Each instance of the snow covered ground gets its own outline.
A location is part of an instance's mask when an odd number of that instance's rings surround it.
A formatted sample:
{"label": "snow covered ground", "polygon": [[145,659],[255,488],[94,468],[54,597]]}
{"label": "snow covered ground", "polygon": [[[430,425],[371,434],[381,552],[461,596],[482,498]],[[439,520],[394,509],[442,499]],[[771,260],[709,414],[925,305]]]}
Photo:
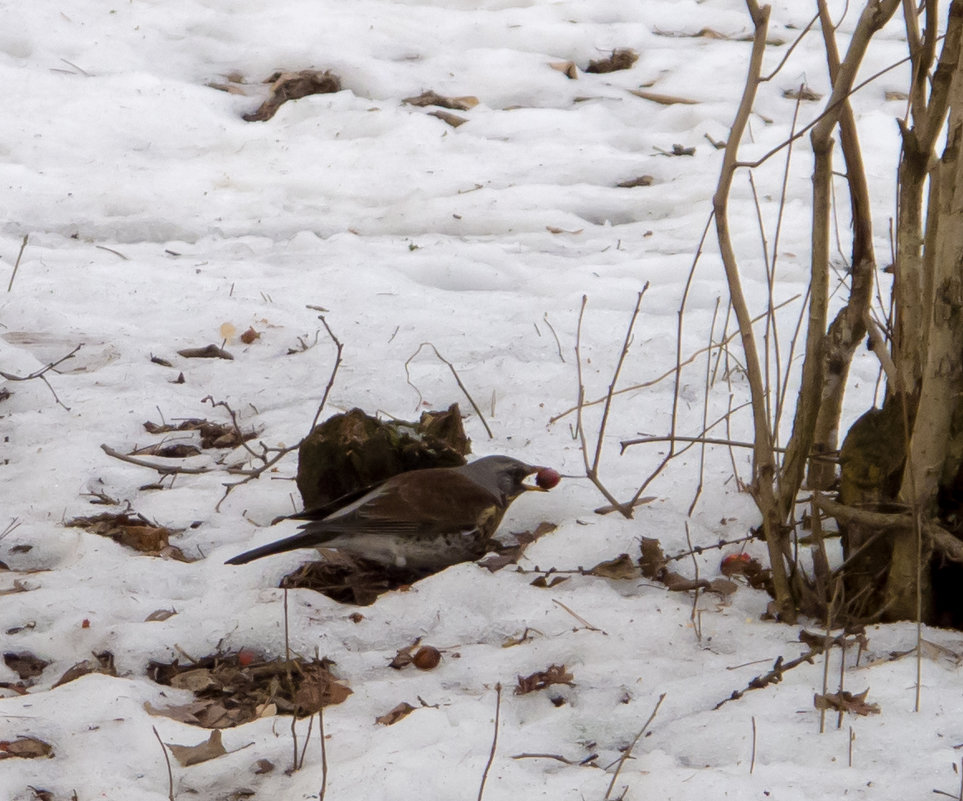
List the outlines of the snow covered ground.
{"label": "snow covered ground", "polygon": [[[223,560],[295,527],[262,528],[291,509],[296,455],[224,499],[224,470],[179,475],[154,491],[155,472],[107,456],[160,440],[142,424],[196,417],[227,421],[204,397],[226,402],[271,446],[295,443],[306,433],[334,364],[334,348],[311,306],[320,307],[345,350],[325,414],[356,407],[412,420],[423,408],[470,407],[443,362],[419,345],[429,341],[454,366],[493,429],[491,440],[474,412],[465,421],[476,454],[504,453],[557,468],[569,477],[553,492],[520,499],[505,518],[504,533],[558,524],[527,551],[522,567],[571,569],[638,552],[640,537],[658,537],[669,555],[686,550],[686,523],[697,546],[741,537],[757,522],[750,499],[738,492],[728,452],[709,452],[701,498],[688,517],[699,481],[698,452],[679,458],[646,492],[657,497],[629,520],[592,513],[603,500],[585,478],[572,415],[548,422],[576,403],[575,334],[583,295],[582,359],[588,399],[604,395],[637,293],[649,282],[620,386],[652,381],[675,364],[677,312],[722,158],[707,139],[725,140],[744,79],[752,24],[738,0],[429,1],[63,0],[0,4],[0,75],[7,92],[0,128],[0,282],[8,284],[24,234],[29,237],[10,289],[0,296],[0,370],[24,376],[84,345],[49,381],[5,382],[12,395],[0,403],[0,527],[17,524],[0,542],[0,641],[4,654],[31,654],[49,663],[24,693],[0,690],[0,742],[32,736],[52,745],[52,758],[0,760],[0,799],[165,799],[168,772],[152,726],[165,743],[199,744],[209,732],[147,711],[187,701],[191,694],[152,683],[146,664],[250,648],[270,658],[285,654],[282,577],[304,559],[303,551],[231,568]],[[774,663],[801,654],[797,628],[760,620],[769,598],[744,586],[726,600],[704,594],[694,627],[691,597],[650,581],[575,576],[549,589],[531,585],[533,574],[462,564],[358,610],[302,589],[289,594],[290,648],[327,657],[354,694],[325,712],[328,799],[474,799],[491,751],[498,683],[503,684],[497,746],[485,788],[485,799],[910,798],[958,791],[963,702],[958,685],[963,635],[927,629],[921,712],[914,713],[915,660],[887,658],[917,642],[913,625],[874,627],[859,661],[847,651],[846,690],[865,690],[881,713],[829,721],[824,735],[812,699],[823,683],[822,662],[790,670],[782,682],[713,708]],[[322,776],[316,730],[302,770],[291,774],[290,718],[269,717],[222,732],[226,756],[172,771],[175,798],[317,798]],[[618,497],[628,497],[665,453],[657,444],[617,453],[619,439],[669,430],[671,381],[619,396],[610,417],[601,474]],[[906,72],[894,69],[856,98],[877,209],[878,260],[885,266],[899,104],[883,93],[904,88]],[[759,156],[787,137],[794,106],[782,93],[803,83],[825,94],[826,69],[813,35],[760,94],[744,153]],[[62,521],[104,511],[91,495],[105,495],[180,533],[173,541],[192,561],[148,557]],[[797,143],[780,243],[777,303],[805,291],[809,160],[805,138]],[[692,282],[682,338],[683,357],[707,345],[718,298],[717,341],[727,296],[711,243]],[[274,71],[311,68],[338,73],[344,90],[287,103],[269,122],[247,122]],[[736,179],[734,229],[754,309],[764,309],[766,287],[749,182]],[[778,2],[773,12],[770,70],[815,12],[809,3]],[[458,128],[401,100],[428,91],[479,99]],[[700,430],[706,366],[703,357],[682,375],[679,430]],[[391,657],[418,638],[443,650],[442,664],[432,671],[389,669]],[[784,162],[776,159],[755,173],[770,244]],[[574,684],[515,696],[515,679],[564,664]],[[867,62],[866,75],[905,56],[901,27],[883,31]],[[53,688],[66,669],[106,650],[114,655],[117,677],[93,674]],[[630,70],[594,75],[583,68],[617,48],[634,48],[640,58]],[[224,341],[234,360],[183,358],[176,351]],[[664,700],[607,794],[620,754],[633,741],[663,693]],[[390,727],[374,721],[404,700],[417,709]],[[876,367],[867,359],[853,366],[858,386],[871,392]],[[629,93],[642,88],[697,102],[662,105]],[[718,377],[708,419],[725,411],[730,388]],[[698,559],[701,576],[717,577],[721,553],[713,549]],[[213,90],[229,76],[244,78],[248,95]],[[550,64],[570,60],[581,68],[574,81]],[[736,370],[730,386],[737,406],[746,391]],[[1,664],[0,679],[9,688],[21,679]],[[217,466],[203,454],[184,461],[189,467]],[[735,418],[732,437],[747,437],[746,419]],[[852,9],[839,28],[844,41],[856,18]],[[585,419],[590,436],[600,420],[594,406]],[[275,764],[273,773],[252,772],[260,758]],[[248,345],[238,338],[250,326],[261,336]],[[164,620],[146,620],[158,609],[177,610]],[[617,187],[647,174],[650,186]],[[835,651],[829,689],[839,686]],[[677,143],[695,155],[668,156]]]}

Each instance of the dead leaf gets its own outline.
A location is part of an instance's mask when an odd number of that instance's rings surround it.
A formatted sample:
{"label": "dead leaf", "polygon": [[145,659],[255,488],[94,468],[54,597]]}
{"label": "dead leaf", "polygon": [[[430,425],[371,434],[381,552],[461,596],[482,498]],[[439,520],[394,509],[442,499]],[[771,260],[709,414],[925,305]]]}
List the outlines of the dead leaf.
{"label": "dead leaf", "polygon": [[793,89],[784,90],[782,94],[785,98],[793,99],[803,101],[817,101],[821,99],[822,95],[815,92],[807,86],[803,86]]}
{"label": "dead leaf", "polygon": [[551,665],[545,670],[536,672],[526,677],[517,676],[517,684],[514,690],[514,694],[521,695],[544,689],[555,684],[565,684],[574,687],[573,675],[568,673],[564,665]]}
{"label": "dead leaf", "polygon": [[710,583],[703,579],[691,579],[675,572],[668,571],[664,571],[660,577],[660,579],[669,591],[688,591],[698,589],[705,589],[710,587]]}
{"label": "dead leaf", "polygon": [[618,580],[630,580],[639,578],[641,574],[641,570],[628,555],[623,553],[614,559],[602,562],[587,571],[587,574],[599,577]]}
{"label": "dead leaf", "polygon": [[552,588],[563,582],[569,580],[569,576],[554,575],[550,582],[547,575],[545,576],[540,576],[533,580],[529,585],[541,588]]}
{"label": "dead leaf", "polygon": [[497,552],[478,563],[492,572],[496,572],[509,564],[516,564],[524,553],[526,548],[541,537],[556,530],[557,525],[542,520],[533,531],[513,532],[515,543],[498,547]]}
{"label": "dead leaf", "polygon": [[274,765],[271,761],[261,758],[256,763],[253,772],[258,775],[261,775],[271,773],[274,769]]}
{"label": "dead leaf", "polygon": [[691,105],[699,104],[700,101],[688,98],[649,91],[644,89],[628,90],[632,94],[640,98],[666,106],[678,104]]}
{"label": "dead leaf", "polygon": [[891,90],[884,93],[884,97],[886,101],[904,101],[908,99],[908,95],[904,92],[900,91],[895,91]]}
{"label": "dead leaf", "polygon": [[561,72],[568,78],[574,80],[578,78],[578,73],[577,66],[574,61],[568,60],[569,61],[554,62],[550,62],[549,65],[551,68]]}
{"label": "dead leaf", "polygon": [[109,651],[105,651],[98,654],[94,654],[94,658],[82,661],[69,668],[53,686],[55,688],[88,674],[95,673],[111,676],[117,675],[114,663],[114,655]]}
{"label": "dead leaf", "polygon": [[166,620],[177,614],[176,609],[157,609],[145,618],[145,622],[158,622]]}
{"label": "dead leaf", "polygon": [[653,176],[645,174],[635,178],[620,182],[616,186],[619,188],[630,188],[651,186],[654,181]]}
{"label": "dead leaf", "polygon": [[666,567],[667,561],[658,539],[643,537],[641,543],[641,551],[640,566],[642,574],[645,578],[652,579],[657,579],[662,572]]}
{"label": "dead leaf", "polygon": [[855,695],[847,691],[823,695],[819,694],[814,694],[814,705],[816,709],[832,710],[860,715],[880,714],[880,707],[876,704],[865,703],[869,688],[860,693]]}
{"label": "dead leaf", "polygon": [[416,708],[405,702],[402,702],[388,712],[376,718],[376,723],[388,726],[393,725],[411,713]]}
{"label": "dead leaf", "polygon": [[10,669],[18,675],[21,680],[27,680],[40,676],[44,670],[50,663],[28,652],[6,652],[3,656],[4,662]]}
{"label": "dead leaf", "polygon": [[456,128],[469,121],[468,119],[445,111],[433,111],[428,112],[428,116],[432,116],[437,118]]}
{"label": "dead leaf", "polygon": [[214,729],[206,741],[192,746],[173,744],[166,744],[171,753],[181,765],[185,767],[201,763],[222,756],[227,753],[222,744],[222,734],[220,730]]}
{"label": "dead leaf", "polygon": [[403,99],[402,102],[406,104],[421,107],[432,106],[432,105],[455,110],[467,111],[479,104],[478,98],[473,96],[451,97],[443,96],[431,90],[428,90],[417,96]]}
{"label": "dead leaf", "polygon": [[218,687],[218,682],[213,676],[211,671],[206,669],[197,669],[183,672],[173,676],[170,682],[170,686],[180,689],[187,689],[197,694],[213,687]]}
{"label": "dead leaf", "polygon": [[637,53],[633,50],[628,48],[614,49],[611,55],[603,59],[590,61],[589,65],[585,68],[585,72],[590,73],[609,73],[615,71],[630,69],[635,64],[639,57]]}
{"label": "dead leaf", "polygon": [[736,592],[739,586],[737,583],[722,577],[718,577],[710,581],[708,588],[709,591],[717,593],[726,597]]}
{"label": "dead leaf", "polygon": [[13,741],[0,741],[0,759],[19,758],[31,759],[36,758],[50,758],[55,756],[51,745],[37,738],[29,736],[22,736]]}
{"label": "dead leaf", "polygon": [[576,235],[582,233],[584,229],[568,230],[560,228],[553,226],[546,226],[546,230],[553,234],[569,234]]}
{"label": "dead leaf", "polygon": [[261,334],[251,327],[250,327],[242,333],[240,337],[241,341],[245,344],[251,344],[255,341],[260,338]]}
{"label": "dead leaf", "polygon": [[255,112],[242,115],[244,121],[266,121],[271,119],[285,102],[302,98],[314,94],[335,93],[341,91],[341,82],[339,77],[329,71],[309,70],[294,72],[278,72],[266,79],[263,83],[272,83],[270,95]]}
{"label": "dead leaf", "polygon": [[177,351],[180,356],[187,358],[219,358],[229,360],[235,359],[231,354],[214,344],[211,344],[205,347],[191,348],[184,349]]}

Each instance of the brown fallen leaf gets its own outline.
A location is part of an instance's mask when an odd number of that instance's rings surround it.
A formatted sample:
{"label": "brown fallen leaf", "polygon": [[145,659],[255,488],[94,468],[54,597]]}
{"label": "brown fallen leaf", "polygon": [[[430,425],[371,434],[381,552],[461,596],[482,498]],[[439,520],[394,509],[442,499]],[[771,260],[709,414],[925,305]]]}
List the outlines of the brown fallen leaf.
{"label": "brown fallen leaf", "polygon": [[69,668],[53,686],[55,688],[88,674],[95,673],[111,676],[117,676],[114,664],[114,655],[109,651],[105,651],[98,654],[94,654],[92,659],[85,660],[76,664]]}
{"label": "brown fallen leaf", "polygon": [[578,78],[578,73],[577,66],[574,61],[568,60],[569,61],[554,62],[548,63],[551,68],[561,72],[568,78],[574,80]]}
{"label": "brown fallen leaf", "polygon": [[3,654],[3,660],[7,667],[17,674],[21,680],[27,680],[40,676],[45,668],[51,663],[40,658],[29,652],[7,652]]}
{"label": "brown fallen leaf", "polygon": [[375,722],[387,726],[393,725],[411,713],[415,708],[406,702],[402,702],[388,712],[377,717]]}
{"label": "brown fallen leaf", "polygon": [[557,575],[553,576],[551,580],[549,580],[547,575],[545,576],[540,576],[533,580],[529,585],[541,588],[552,588],[563,582],[568,580],[571,577]]}
{"label": "brown fallen leaf", "polygon": [[726,597],[736,592],[740,586],[737,583],[726,578],[718,577],[710,581],[708,588],[709,592],[714,592]]}
{"label": "brown fallen leaf", "polygon": [[158,609],[151,613],[145,618],[145,622],[160,622],[168,619],[177,614],[176,609]]}
{"label": "brown fallen leaf", "polygon": [[637,53],[633,50],[628,48],[614,49],[610,55],[604,59],[594,60],[590,61],[589,65],[585,68],[585,72],[590,73],[609,73],[615,71],[630,69],[635,64],[639,57]]}
{"label": "brown fallen leaf", "polygon": [[251,344],[255,341],[260,338],[261,334],[252,327],[250,327],[240,335],[241,341],[245,344]]}
{"label": "brown fallen leaf", "polygon": [[207,740],[195,745],[166,744],[168,749],[181,765],[185,767],[201,763],[222,756],[227,753],[222,744],[222,732],[218,729],[214,729]]}
{"label": "brown fallen leaf", "polygon": [[454,110],[467,111],[479,104],[478,98],[473,96],[450,97],[441,95],[431,90],[427,90],[414,97],[405,98],[401,101],[406,104],[421,107],[432,106],[432,105]]}
{"label": "brown fallen leaf", "polygon": [[263,82],[272,83],[270,95],[255,112],[242,115],[244,121],[266,121],[271,119],[285,102],[302,98],[314,94],[335,93],[341,91],[341,82],[339,77],[329,71],[308,70],[294,72],[277,72]]}
{"label": "brown fallen leaf", "polygon": [[832,710],[860,715],[880,714],[880,707],[876,704],[865,703],[869,688],[860,693],[855,695],[847,691],[822,695],[823,694],[814,694],[814,708],[821,710]]}
{"label": "brown fallen leaf", "polygon": [[11,758],[23,758],[27,759],[40,758],[52,758],[54,754],[52,746],[38,738],[27,736],[22,736],[13,741],[0,740],[0,760]]}
{"label": "brown fallen leaf", "polygon": [[673,591],[686,591],[698,589],[707,589],[711,586],[707,580],[701,579],[691,579],[680,574],[670,571],[664,571],[659,578],[665,585],[668,590]]}
{"label": "brown fallen leaf", "polygon": [[497,553],[482,560],[478,563],[492,572],[496,572],[509,564],[516,564],[524,553],[526,548],[541,537],[556,530],[557,525],[546,521],[541,521],[533,531],[513,532],[515,543],[503,545],[497,549]]}
{"label": "brown fallen leaf", "polygon": [[783,90],[782,97],[803,101],[817,101],[821,99],[822,95],[815,92],[807,86],[803,86],[793,89]]}
{"label": "brown fallen leaf", "polygon": [[576,235],[582,233],[584,229],[568,230],[560,228],[553,226],[545,226],[549,233],[556,234],[562,234],[564,233]]}
{"label": "brown fallen leaf", "polygon": [[517,684],[514,690],[514,694],[519,695],[526,694],[544,689],[554,684],[565,684],[574,687],[573,675],[568,672],[564,665],[551,665],[543,671],[538,671],[526,677],[517,676]]}
{"label": "brown fallen leaf", "polygon": [[456,128],[469,121],[468,119],[445,111],[433,111],[428,112],[428,116],[432,116],[437,118]]}
{"label": "brown fallen leaf", "polygon": [[628,580],[640,578],[641,572],[639,567],[628,555],[623,553],[614,559],[601,562],[586,572],[587,574],[599,577],[620,580]]}
{"label": "brown fallen leaf", "polygon": [[177,351],[180,356],[187,358],[219,358],[229,360],[235,359],[231,354],[214,344],[211,344],[205,347],[191,348],[184,349]]}
{"label": "brown fallen leaf", "polygon": [[654,538],[643,537],[641,543],[641,557],[639,561],[642,574],[645,578],[652,579],[656,579],[666,567],[667,561],[658,539]]}
{"label": "brown fallen leaf", "polygon": [[629,90],[630,93],[640,98],[662,105],[673,105],[677,104],[694,105],[700,102],[689,98],[648,91],[644,89],[638,89],[634,90]]}
{"label": "brown fallen leaf", "polygon": [[653,176],[645,174],[632,179],[620,182],[616,186],[619,188],[630,188],[651,186],[654,181]]}

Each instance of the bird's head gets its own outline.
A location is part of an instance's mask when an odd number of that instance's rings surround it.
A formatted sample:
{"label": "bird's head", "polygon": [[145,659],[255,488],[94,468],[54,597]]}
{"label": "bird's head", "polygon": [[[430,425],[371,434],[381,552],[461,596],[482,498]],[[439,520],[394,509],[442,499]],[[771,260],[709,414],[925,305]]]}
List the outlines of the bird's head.
{"label": "bird's head", "polygon": [[[557,482],[557,473],[551,469],[527,464],[511,457],[499,455],[484,457],[473,462],[464,468],[466,473],[471,479],[491,492],[501,496],[505,507],[525,491],[546,491]],[[542,475],[544,470],[553,474],[554,478],[532,484],[525,483],[525,479],[534,474]]]}

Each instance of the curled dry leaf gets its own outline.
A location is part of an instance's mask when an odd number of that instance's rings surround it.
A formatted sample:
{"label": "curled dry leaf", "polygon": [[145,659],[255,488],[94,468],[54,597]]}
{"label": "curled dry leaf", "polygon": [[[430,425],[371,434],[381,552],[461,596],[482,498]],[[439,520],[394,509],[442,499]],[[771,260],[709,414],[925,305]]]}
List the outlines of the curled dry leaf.
{"label": "curled dry leaf", "polygon": [[53,686],[54,688],[67,683],[88,674],[95,673],[111,676],[117,675],[114,663],[114,655],[109,651],[104,651],[98,654],[94,654],[92,659],[85,660],[76,664],[69,668]]}
{"label": "curled dry leaf", "polygon": [[222,732],[218,729],[214,729],[206,741],[192,746],[173,744],[166,744],[168,749],[181,765],[185,767],[197,764],[222,756],[227,753],[222,744]]}
{"label": "curled dry leaf", "polygon": [[629,90],[630,93],[643,99],[662,105],[673,105],[677,104],[690,105],[695,105],[700,102],[693,99],[661,93],[649,91],[645,89],[638,89],[634,90]]}
{"label": "curled dry leaf", "polygon": [[232,354],[213,344],[211,344],[205,347],[190,348],[179,350],[178,354],[185,358],[219,358],[229,360],[235,359]]}
{"label": "curled dry leaf", "polygon": [[27,680],[40,676],[44,670],[50,663],[28,652],[7,652],[3,654],[3,660],[7,667],[17,674],[21,680]]}
{"label": "curled dry leaf", "polygon": [[568,78],[574,80],[578,78],[578,71],[577,66],[574,61],[568,60],[569,61],[554,62],[548,63],[551,68],[563,73]]}
{"label": "curled dry leaf", "polygon": [[104,513],[94,516],[72,518],[64,524],[69,527],[80,527],[93,533],[108,537],[125,546],[152,556],[165,556],[182,561],[189,561],[179,549],[169,544],[169,536],[178,532],[168,528],[153,526],[144,516],[134,513]]}
{"label": "curled dry leaf", "polygon": [[618,188],[630,188],[651,186],[654,181],[653,176],[645,174],[635,178],[620,182],[617,185]]}
{"label": "curled dry leaf", "polygon": [[261,334],[251,327],[250,327],[242,333],[240,337],[241,341],[245,344],[251,344],[255,341],[260,338]]}
{"label": "curled dry leaf", "polygon": [[870,688],[868,688],[861,693],[855,695],[847,691],[843,691],[823,695],[819,694],[814,694],[814,705],[817,710],[832,710],[860,715],[880,714],[880,705],[867,703],[866,698]]}
{"label": "curled dry leaf", "polygon": [[0,740],[0,760],[12,758],[24,758],[28,759],[39,758],[50,758],[55,756],[51,745],[37,738],[29,736],[22,736],[12,741]]}
{"label": "curled dry leaf", "polygon": [[662,572],[665,569],[667,561],[659,540],[655,538],[642,537],[641,548],[640,568],[644,577],[650,579],[656,579]]}
{"label": "curled dry leaf", "polygon": [[445,122],[451,126],[456,128],[469,121],[468,119],[445,111],[433,111],[428,113],[427,115],[435,117]]}
{"label": "curled dry leaf", "polygon": [[268,121],[286,101],[298,99],[315,94],[335,93],[341,91],[341,81],[337,75],[328,71],[308,70],[293,72],[277,72],[263,82],[272,84],[270,95],[255,112],[242,115],[244,121]]}
{"label": "curled dry leaf", "polygon": [[405,702],[402,702],[388,712],[376,718],[376,723],[388,726],[395,724],[412,712],[416,708]]}
{"label": "curled dry leaf", "polygon": [[786,90],[783,93],[783,97],[796,100],[813,102],[821,99],[822,95],[815,92],[807,86],[803,85],[804,86]]}
{"label": "curled dry leaf", "polygon": [[443,96],[431,90],[428,90],[417,96],[403,99],[403,103],[420,107],[432,106],[432,105],[455,110],[467,111],[478,105],[479,101],[477,97],[472,96],[452,97]]}
{"label": "curled dry leaf", "polygon": [[538,671],[526,677],[518,676],[514,694],[521,695],[544,689],[555,684],[565,684],[574,687],[573,675],[568,672],[564,665],[551,665],[543,671]]}
{"label": "curled dry leaf", "polygon": [[669,591],[687,591],[697,589],[706,589],[710,588],[710,584],[707,580],[701,579],[690,579],[680,574],[670,571],[664,571],[660,577],[660,579]]}
{"label": "curled dry leaf", "polygon": [[594,60],[590,61],[589,65],[585,68],[585,72],[598,74],[629,69],[635,64],[639,57],[634,50],[627,48],[614,49],[610,55],[604,59]]}
{"label": "curled dry leaf", "polygon": [[640,568],[628,555],[623,553],[614,559],[602,562],[587,571],[587,574],[604,578],[620,580],[630,580],[639,578],[641,574]]}

